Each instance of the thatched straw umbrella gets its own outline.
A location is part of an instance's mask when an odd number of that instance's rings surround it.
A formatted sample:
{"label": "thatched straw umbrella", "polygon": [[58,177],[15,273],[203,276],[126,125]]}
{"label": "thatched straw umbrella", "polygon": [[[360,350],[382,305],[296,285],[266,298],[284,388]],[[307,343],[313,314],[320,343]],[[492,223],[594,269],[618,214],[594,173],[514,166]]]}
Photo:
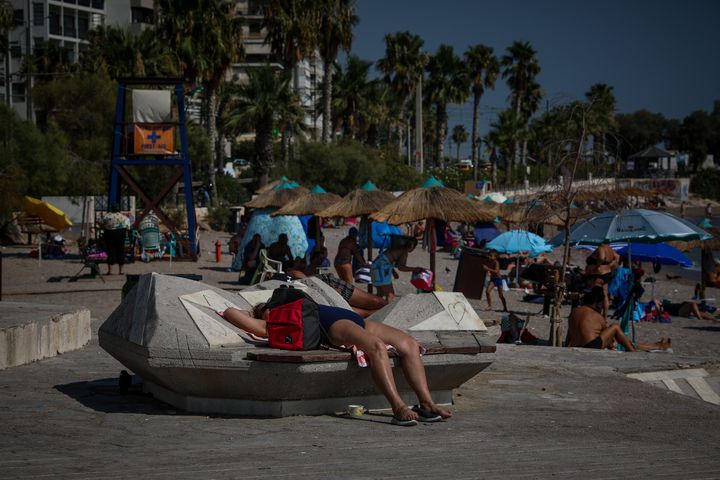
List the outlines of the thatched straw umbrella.
{"label": "thatched straw umbrella", "polygon": [[315,185],[309,192],[302,195],[289,202],[270,215],[273,217],[283,215],[315,215],[317,224],[315,241],[319,239],[321,228],[321,220],[322,216],[317,214],[318,212],[342,199],[339,195],[325,191],[320,185]]}
{"label": "thatched straw umbrella", "polygon": [[283,206],[307,192],[307,189],[300,187],[292,187],[287,181],[265,192],[260,194],[255,198],[245,203],[245,206],[251,208],[269,208],[273,207],[278,208]]}
{"label": "thatched straw umbrella", "polygon": [[317,215],[325,218],[336,217],[363,217],[367,220],[368,250],[368,261],[372,261],[372,222],[367,216],[376,212],[391,202],[395,200],[395,196],[390,192],[378,189],[373,182],[368,181],[361,187],[350,192],[344,197],[332,205],[317,213]]}
{"label": "thatched straw umbrella", "polygon": [[375,220],[382,221],[397,225],[426,219],[426,228],[431,231],[430,262],[430,268],[433,273],[433,284],[435,281],[435,253],[434,220],[440,220],[446,222],[454,221],[468,223],[473,223],[479,221],[492,221],[495,217],[482,203],[468,199],[465,195],[453,189],[444,187],[440,181],[431,177],[419,188],[407,191],[394,201],[370,217]]}
{"label": "thatched straw umbrella", "polygon": [[258,194],[264,193],[273,189],[274,188],[278,187],[284,183],[288,183],[292,182],[285,176],[282,176],[281,178],[270,182],[256,190],[255,193]]}

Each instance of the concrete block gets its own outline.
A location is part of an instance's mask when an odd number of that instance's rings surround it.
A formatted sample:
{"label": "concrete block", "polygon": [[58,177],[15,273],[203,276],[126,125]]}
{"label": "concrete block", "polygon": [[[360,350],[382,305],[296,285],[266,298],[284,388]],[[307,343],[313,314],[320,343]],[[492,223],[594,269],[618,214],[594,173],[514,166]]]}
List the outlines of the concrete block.
{"label": "concrete block", "polygon": [[61,306],[2,301],[0,305],[0,369],[21,365],[81,348],[88,343],[91,337],[91,318],[89,309]]}
{"label": "concrete block", "polygon": [[369,319],[390,325],[399,329],[409,331],[455,331],[460,330],[486,332],[487,328],[462,293],[456,292],[434,292],[427,294],[413,294],[405,295],[397,300],[371,315]]}
{"label": "concrete block", "polygon": [[[142,275],[137,285],[99,329],[99,345],[128,368],[142,377],[149,390],[163,400],[180,408],[206,412],[277,416],[311,413],[331,413],[350,398],[376,406],[370,399],[378,394],[369,370],[347,360],[310,363],[275,363],[248,359],[248,353],[264,347],[218,316],[214,311],[233,306],[246,310],[283,283],[275,281],[265,282],[238,293],[227,292],[196,281],[156,274]],[[439,354],[425,356],[428,384],[433,392],[439,392],[449,399],[452,391],[488,366],[492,360],[492,354]],[[310,278],[296,284],[319,303],[349,307],[337,292],[319,280]],[[404,395],[411,395],[412,390],[403,379],[398,359],[391,359],[399,390]]]}

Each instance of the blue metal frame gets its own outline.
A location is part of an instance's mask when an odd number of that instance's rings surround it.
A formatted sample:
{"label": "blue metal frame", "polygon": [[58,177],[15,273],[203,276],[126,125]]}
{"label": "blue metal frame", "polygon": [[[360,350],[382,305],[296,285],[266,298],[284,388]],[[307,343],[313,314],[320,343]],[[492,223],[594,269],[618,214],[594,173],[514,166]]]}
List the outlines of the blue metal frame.
{"label": "blue metal frame", "polygon": [[[191,176],[191,161],[188,150],[183,83],[172,81],[164,83],[156,79],[149,83],[156,84],[175,85],[175,95],[178,111],[178,127],[180,135],[180,151],[178,155],[157,157],[140,156],[129,158],[123,155],[123,148],[122,148],[127,85],[125,81],[119,79],[115,118],[115,123],[109,185],[108,206],[120,202],[120,188],[121,180],[118,170],[124,166],[179,166],[183,168],[183,181],[185,192],[185,203],[187,214],[188,235],[190,255],[196,261],[198,253],[196,231],[197,227],[196,221]],[[132,84],[142,84],[141,78]]]}

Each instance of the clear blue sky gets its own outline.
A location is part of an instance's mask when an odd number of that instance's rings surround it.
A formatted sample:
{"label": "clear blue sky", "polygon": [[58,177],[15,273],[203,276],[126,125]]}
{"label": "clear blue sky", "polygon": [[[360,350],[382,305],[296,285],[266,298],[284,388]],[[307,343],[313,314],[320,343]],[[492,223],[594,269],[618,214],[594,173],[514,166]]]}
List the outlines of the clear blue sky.
{"label": "clear blue sky", "polygon": [[[599,1],[577,0],[402,0],[356,0],[360,24],[356,27],[352,52],[364,59],[375,61],[384,56],[384,34],[407,30],[423,38],[426,52],[434,53],[440,44],[449,44],[459,56],[471,45],[482,43],[493,47],[499,57],[514,40],[529,41],[537,51],[542,70],[538,79],[551,105],[581,98],[593,83],[605,83],[613,87],[619,112],[631,112],[642,108],[673,118],[681,118],[695,110],[711,110],[713,101],[720,98],[720,0],[609,0]],[[496,90],[485,95],[483,99],[481,135],[485,133],[496,111],[505,108],[508,91],[503,81],[499,80]],[[453,105],[450,109],[450,128],[461,122],[470,130],[471,110],[470,104],[463,106]],[[469,156],[469,144],[460,151]]]}

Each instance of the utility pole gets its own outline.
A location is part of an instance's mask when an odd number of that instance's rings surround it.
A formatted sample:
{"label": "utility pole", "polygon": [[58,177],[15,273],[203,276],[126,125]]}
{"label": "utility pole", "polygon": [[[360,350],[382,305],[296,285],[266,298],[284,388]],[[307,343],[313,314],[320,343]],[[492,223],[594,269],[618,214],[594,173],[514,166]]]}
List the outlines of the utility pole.
{"label": "utility pole", "polygon": [[422,113],[422,72],[421,74],[416,89],[416,160],[416,167],[422,175],[424,169],[423,160],[423,136]]}
{"label": "utility pole", "polygon": [[31,21],[31,5],[30,0],[26,0],[27,21],[26,32],[26,60],[27,64],[26,79],[26,90],[25,94],[26,106],[26,112],[27,120],[31,122],[33,121],[33,111],[31,91],[32,87],[32,75],[33,67],[32,62],[31,35],[32,22]]}

